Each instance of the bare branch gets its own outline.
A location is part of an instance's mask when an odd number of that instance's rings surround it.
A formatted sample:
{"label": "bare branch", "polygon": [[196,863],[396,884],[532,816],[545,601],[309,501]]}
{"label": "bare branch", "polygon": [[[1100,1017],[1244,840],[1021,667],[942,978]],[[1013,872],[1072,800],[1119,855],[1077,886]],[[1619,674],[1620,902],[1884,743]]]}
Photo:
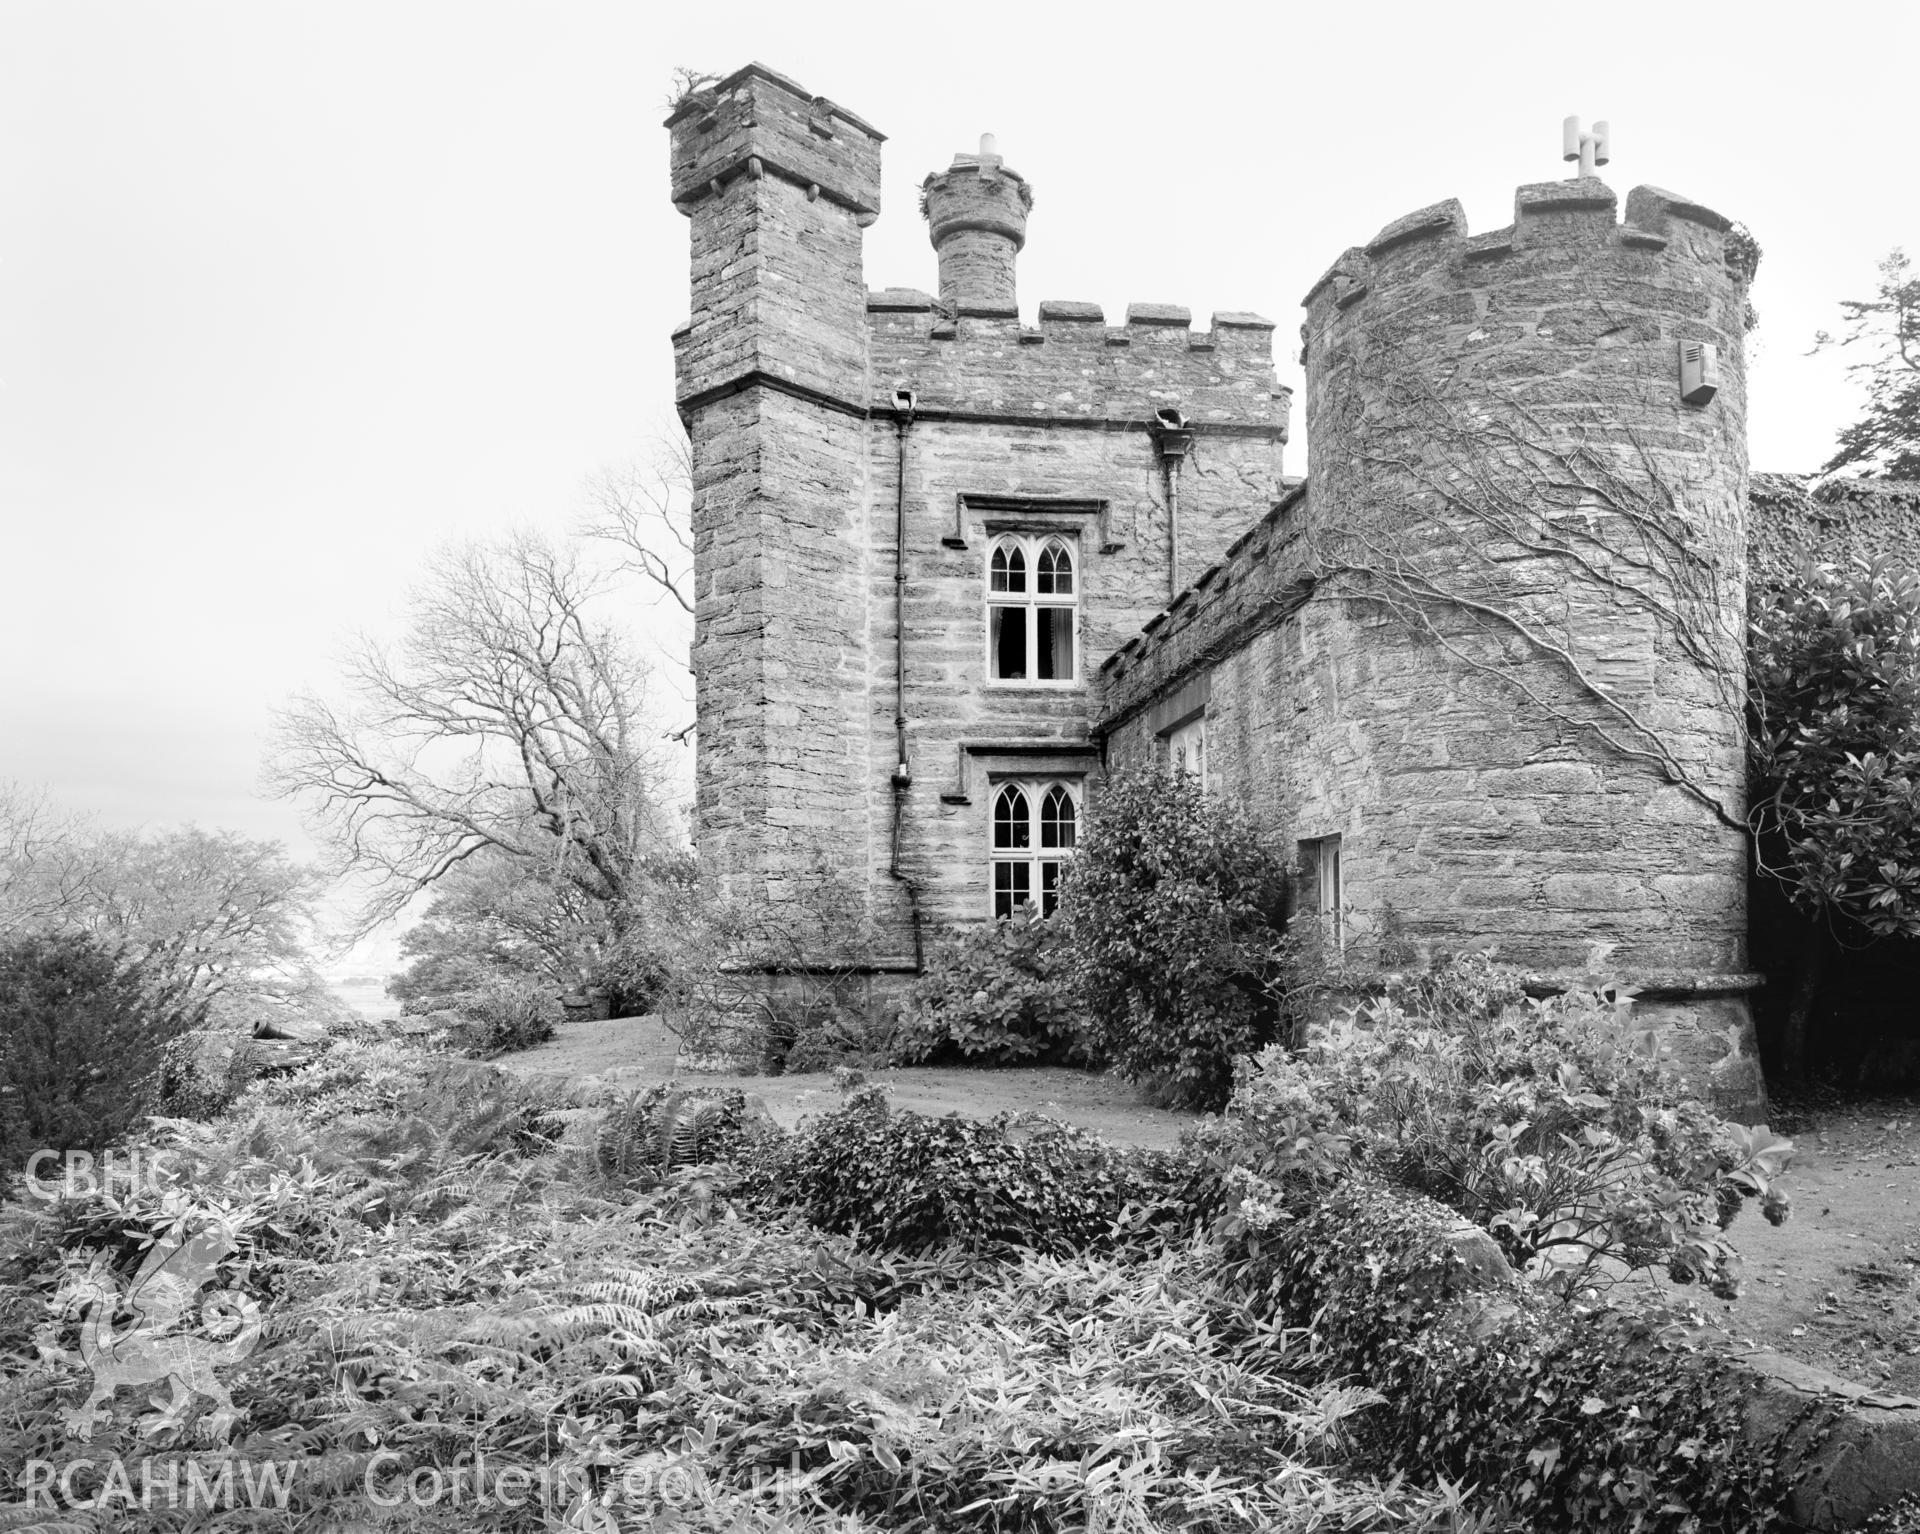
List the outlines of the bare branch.
{"label": "bare branch", "polygon": [[694,611],[691,522],[692,468],[691,447],[684,435],[658,438],[651,459],[605,469],[589,483],[590,509],[581,527],[582,535],[612,543],[621,553],[621,567],[653,587],[656,600],[665,596],[691,617]]}
{"label": "bare branch", "polygon": [[396,915],[415,896],[487,853],[538,868],[578,896],[617,909],[632,902],[643,860],[676,839],[665,801],[669,772],[639,721],[646,697],[648,669],[617,634],[591,615],[602,584],[567,550],[526,533],[492,546],[471,545],[442,552],[411,596],[411,626],[393,651],[363,639],[344,666],[350,704],[300,697],[281,715],[268,780],[273,792],[302,799],[340,874],[355,876],[368,892],[355,930],[362,935]]}
{"label": "bare branch", "polygon": [[[1657,719],[1663,702],[1651,689],[1658,656],[1682,658],[1730,717],[1741,718],[1744,701],[1738,562],[1722,552],[1728,530],[1707,523],[1715,508],[1691,501],[1689,491],[1632,431],[1558,412],[1549,421],[1517,391],[1494,398],[1404,355],[1393,332],[1369,333],[1342,365],[1365,372],[1365,387],[1340,391],[1332,439],[1345,445],[1335,473],[1388,474],[1409,489],[1389,509],[1310,529],[1309,553],[1318,597],[1369,604],[1476,674],[1524,699],[1542,724],[1568,738],[1589,734],[1621,757],[1648,763],[1732,828],[1747,829],[1730,797],[1739,786],[1710,780],[1711,767],[1678,749]],[[1642,635],[1645,677],[1604,673],[1600,660],[1624,632]]]}

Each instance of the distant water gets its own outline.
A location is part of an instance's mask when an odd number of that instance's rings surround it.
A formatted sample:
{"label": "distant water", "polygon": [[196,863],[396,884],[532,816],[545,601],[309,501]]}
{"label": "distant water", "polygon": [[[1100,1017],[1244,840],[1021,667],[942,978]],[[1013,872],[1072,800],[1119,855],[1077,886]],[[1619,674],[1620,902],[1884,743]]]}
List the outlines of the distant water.
{"label": "distant water", "polygon": [[399,1018],[401,1003],[385,995],[383,979],[365,979],[355,976],[342,980],[329,980],[328,987],[330,994],[369,1021],[390,1021]]}

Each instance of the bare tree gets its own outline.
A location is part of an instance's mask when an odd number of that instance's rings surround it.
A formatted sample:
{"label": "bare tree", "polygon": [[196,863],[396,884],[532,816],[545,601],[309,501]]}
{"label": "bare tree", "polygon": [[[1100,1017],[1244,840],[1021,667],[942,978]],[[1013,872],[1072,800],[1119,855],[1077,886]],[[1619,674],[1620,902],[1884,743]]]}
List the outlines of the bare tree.
{"label": "bare tree", "polygon": [[411,597],[411,625],[396,649],[362,639],[346,661],[347,703],[303,696],[282,713],[267,780],[278,794],[302,798],[340,873],[358,877],[368,890],[355,931],[362,936],[399,912],[410,899],[486,848],[530,863],[554,880],[617,911],[634,907],[649,859],[678,841],[664,793],[670,777],[656,733],[643,727],[648,669],[614,630],[592,616],[601,583],[572,553],[530,533],[492,545],[471,545],[442,553]]}
{"label": "bare tree", "polygon": [[690,617],[694,613],[693,554],[690,521],[692,474],[691,446],[684,434],[663,434],[656,438],[650,458],[605,469],[588,483],[590,508],[580,530],[585,536],[609,542],[619,550],[620,568],[637,576],[653,588],[654,601],[669,600]]}

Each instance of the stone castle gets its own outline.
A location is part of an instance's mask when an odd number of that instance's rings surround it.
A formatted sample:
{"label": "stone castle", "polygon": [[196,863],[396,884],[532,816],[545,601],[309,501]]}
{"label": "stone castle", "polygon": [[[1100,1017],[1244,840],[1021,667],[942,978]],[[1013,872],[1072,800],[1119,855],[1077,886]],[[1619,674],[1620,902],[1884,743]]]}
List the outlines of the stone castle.
{"label": "stone castle", "polygon": [[988,141],[925,180],[920,197],[938,262],[938,293],[866,286],[861,232],[880,215],[880,133],[846,110],[755,64],[685,97],[670,117],[672,198],[691,224],[692,318],[675,335],[677,398],[694,462],[698,849],[729,891],[781,907],[830,872],[879,935],[861,963],[878,991],[916,970],[927,929],[1047,903],[1108,769],[1155,760],[1191,771],[1298,844],[1304,900],[1341,940],[1409,959],[1492,944],[1549,988],[1593,975],[1625,983],[1727,1105],[1752,1113],[1763,1092],[1751,1045],[1740,698],[1748,485],[1743,358],[1753,246],[1718,212],[1648,186],[1619,199],[1596,174],[1518,188],[1511,227],[1473,235],[1453,201],[1411,213],[1340,256],[1305,298],[1307,479],[1284,475],[1291,393],[1276,382],[1270,319],[1137,303],[1114,325],[1095,304],[1046,300],[1024,326],[1014,283],[1034,196]]}

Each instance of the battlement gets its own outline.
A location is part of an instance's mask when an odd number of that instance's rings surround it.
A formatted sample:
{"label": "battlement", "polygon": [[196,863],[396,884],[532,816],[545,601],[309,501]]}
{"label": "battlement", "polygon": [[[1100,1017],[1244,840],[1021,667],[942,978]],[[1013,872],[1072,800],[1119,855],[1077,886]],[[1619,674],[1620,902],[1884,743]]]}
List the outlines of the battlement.
{"label": "battlement", "polygon": [[1429,295],[1443,272],[1463,288],[1494,283],[1503,264],[1532,255],[1567,256],[1692,267],[1686,281],[1699,282],[1699,269],[1724,273],[1729,283],[1742,285],[1751,274],[1738,266],[1739,253],[1729,243],[1732,221],[1688,198],[1651,186],[1638,186],[1628,195],[1625,221],[1618,221],[1616,192],[1596,176],[1520,186],[1515,193],[1514,222],[1503,229],[1472,236],[1459,201],[1448,199],[1389,222],[1369,243],[1347,249],[1309,290],[1302,302],[1310,313],[1309,331],[1322,329],[1352,307],[1379,308],[1384,297],[1403,285]]}
{"label": "battlement", "polygon": [[814,97],[793,81],[755,62],[685,97],[664,122],[671,134],[671,197],[677,209],[690,216],[696,205],[742,175],[756,179],[770,175],[806,189],[810,199],[824,198],[853,212],[859,225],[870,224],[880,213],[880,146],[886,137],[854,114],[823,97]]}
{"label": "battlement", "polygon": [[[1199,351],[1228,347],[1260,356],[1269,348],[1276,323],[1260,315],[1242,311],[1215,311],[1208,330],[1193,331],[1191,312],[1183,306],[1155,303],[1129,304],[1123,325],[1107,326],[1102,306],[1091,301],[1045,300],[1038,307],[1039,326],[1014,326],[1023,344],[1056,342],[1128,346],[1135,344],[1178,344]],[[930,340],[958,340],[965,320],[1003,320],[1017,317],[999,309],[974,309],[962,306],[955,313],[934,296],[914,288],[886,288],[868,292],[868,314],[922,315],[919,325],[903,324],[903,331],[922,330]],[[999,336],[1007,327],[965,326],[967,330]]]}
{"label": "battlement", "polygon": [[1190,310],[1170,304],[1132,304],[1121,325],[1109,325],[1100,304],[1049,299],[1040,305],[1038,326],[1023,326],[1015,309],[960,306],[957,311],[919,290],[890,288],[868,293],[873,389],[884,398],[898,385],[915,387],[920,411],[939,410],[1038,420],[1150,422],[1159,407],[1178,407],[1195,425],[1253,429],[1285,440],[1290,393],[1276,381],[1272,351],[1273,322],[1249,312],[1215,312],[1207,330],[1193,330]]}
{"label": "battlement", "polygon": [[1110,730],[1246,642],[1249,636],[1290,616],[1312,592],[1312,582],[1299,542],[1306,519],[1306,486],[1294,480],[1272,507],[1227,548],[1224,555],[1100,665],[1096,716],[1101,730]]}

